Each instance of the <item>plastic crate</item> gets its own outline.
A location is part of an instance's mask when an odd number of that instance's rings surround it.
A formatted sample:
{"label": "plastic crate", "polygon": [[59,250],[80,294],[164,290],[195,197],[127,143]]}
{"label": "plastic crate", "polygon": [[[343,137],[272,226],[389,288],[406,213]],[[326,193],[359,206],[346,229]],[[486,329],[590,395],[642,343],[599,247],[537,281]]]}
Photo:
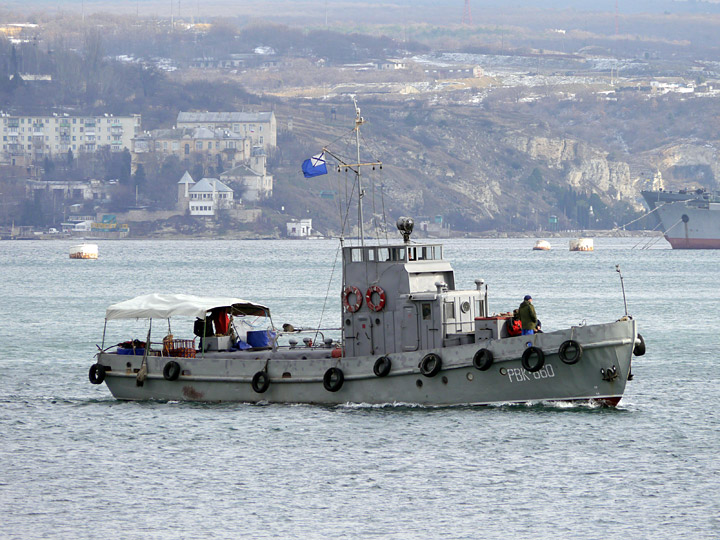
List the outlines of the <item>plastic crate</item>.
{"label": "plastic crate", "polygon": [[194,344],[194,340],[177,339],[173,339],[171,344],[169,344],[168,355],[173,357],[196,358],[196,350]]}
{"label": "plastic crate", "polygon": [[122,348],[118,347],[117,350],[117,354],[122,355],[138,355],[142,356],[146,353],[144,348]]}

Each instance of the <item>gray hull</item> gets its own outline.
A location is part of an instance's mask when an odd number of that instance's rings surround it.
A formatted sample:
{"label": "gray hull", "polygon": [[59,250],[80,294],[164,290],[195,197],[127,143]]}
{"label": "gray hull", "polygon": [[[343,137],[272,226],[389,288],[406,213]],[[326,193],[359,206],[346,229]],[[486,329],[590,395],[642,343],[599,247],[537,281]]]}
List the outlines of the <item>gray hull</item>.
{"label": "gray hull", "polygon": [[[706,199],[697,194],[671,194],[656,192],[642,192],[650,208],[654,210],[661,222],[665,238],[671,245],[673,249],[720,249],[720,202],[711,202],[718,200],[705,195]],[[684,196],[686,199],[677,199]]]}
{"label": "gray hull", "polygon": [[720,249],[720,203],[707,203],[702,206],[694,206],[681,202],[676,202],[659,207],[657,211],[666,230],[665,237],[674,249]]}
{"label": "gray hull", "polygon": [[[622,320],[614,323],[577,327],[550,333],[481,341],[476,343],[419,351],[390,354],[392,369],[386,377],[377,377],[372,370],[378,356],[331,358],[330,351],[305,359],[291,358],[279,351],[258,351],[206,353],[204,357],[186,358],[148,357],[148,375],[141,387],[137,383],[137,373],[143,357],[103,353],[98,355],[98,363],[108,368],[104,381],[115,397],[124,400],[160,400],[175,401],[302,403],[325,404],[362,403],[372,404],[403,403],[431,405],[483,404],[546,401],[596,401],[614,406],[621,398],[630,372],[631,360],[637,335],[634,320]],[[520,358],[529,344],[541,348],[545,356],[545,365],[533,373],[523,368]],[[568,338],[577,341],[583,348],[581,359],[571,366],[559,358],[558,349]],[[442,358],[442,369],[432,377],[422,375],[418,365],[428,353],[435,353]],[[345,380],[339,390],[332,392],[323,387],[323,377],[327,370],[334,367],[341,368]],[[481,371],[473,367],[473,357],[481,347],[492,351],[495,360],[489,369]],[[252,376],[266,367],[270,379],[269,387],[262,393],[254,391],[251,384]],[[178,361],[183,372],[176,381],[164,379],[163,369],[169,361]]]}

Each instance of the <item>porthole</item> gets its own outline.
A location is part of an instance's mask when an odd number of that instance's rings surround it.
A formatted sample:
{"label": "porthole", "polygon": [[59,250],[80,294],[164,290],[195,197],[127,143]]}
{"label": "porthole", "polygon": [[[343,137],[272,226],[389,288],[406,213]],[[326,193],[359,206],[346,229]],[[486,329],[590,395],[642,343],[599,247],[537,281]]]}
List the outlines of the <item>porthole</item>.
{"label": "porthole", "polygon": [[416,381],[416,385],[418,388],[422,388],[423,384],[423,381],[419,379]]}
{"label": "porthole", "polygon": [[345,323],[348,327],[349,326],[351,325],[351,321],[350,319],[346,319]]}
{"label": "porthole", "polygon": [[448,384],[448,380],[446,376],[443,376],[441,379],[442,383],[446,385]]}
{"label": "porthole", "polygon": [[460,308],[463,313],[465,313],[469,312],[470,308],[470,304],[468,301],[464,301],[463,303],[462,301]]}
{"label": "porthole", "polygon": [[472,372],[468,372],[466,376],[468,381],[470,381],[474,380],[474,374]]}

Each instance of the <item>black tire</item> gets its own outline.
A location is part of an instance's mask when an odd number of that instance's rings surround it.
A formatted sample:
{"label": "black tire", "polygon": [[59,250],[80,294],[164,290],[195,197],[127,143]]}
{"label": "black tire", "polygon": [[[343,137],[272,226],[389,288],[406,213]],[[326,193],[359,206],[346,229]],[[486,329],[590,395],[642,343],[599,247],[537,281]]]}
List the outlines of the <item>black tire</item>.
{"label": "black tire", "polygon": [[[539,347],[531,346],[526,349],[523,353],[521,360],[523,368],[529,372],[536,372],[540,370],[544,365],[545,359],[543,351]],[[532,364],[531,359],[533,356],[537,357],[536,363]]]}
{"label": "black tire", "polygon": [[635,343],[633,350],[633,354],[636,356],[643,356],[646,352],[646,347],[644,339],[641,334],[638,334],[637,337],[639,341],[639,343]]}
{"label": "black tire", "polygon": [[251,382],[251,386],[254,392],[261,394],[267,391],[269,387],[270,383],[270,379],[266,370],[262,370],[255,373],[253,377]]}
{"label": "black tire", "polygon": [[427,377],[433,377],[441,371],[442,367],[442,360],[440,356],[434,353],[430,353],[423,358],[420,363],[419,367],[422,374]]}
{"label": "black tire", "polygon": [[163,376],[166,380],[170,381],[174,381],[178,379],[181,373],[181,368],[178,362],[174,361],[170,361],[165,364],[163,371]]}
{"label": "black tire", "polygon": [[344,376],[343,372],[340,368],[334,367],[328,369],[325,373],[323,379],[323,385],[326,390],[330,392],[337,392],[343,386],[344,380]]}
{"label": "black tire", "polygon": [[494,360],[493,354],[489,349],[483,348],[476,352],[473,358],[473,364],[475,368],[481,371],[485,371],[489,369],[492,365]]}
{"label": "black tire", "polygon": [[376,361],[374,365],[373,370],[374,374],[378,377],[385,377],[390,373],[392,365],[391,359],[387,356],[380,356]]}
{"label": "black tire", "polygon": [[[558,355],[563,362],[569,365],[576,364],[581,359],[583,352],[582,346],[576,340],[567,340],[561,344],[558,351]],[[572,354],[567,354],[569,349]]]}
{"label": "black tire", "polygon": [[106,373],[105,366],[96,363],[91,366],[89,370],[89,381],[93,384],[99,385],[104,381]]}

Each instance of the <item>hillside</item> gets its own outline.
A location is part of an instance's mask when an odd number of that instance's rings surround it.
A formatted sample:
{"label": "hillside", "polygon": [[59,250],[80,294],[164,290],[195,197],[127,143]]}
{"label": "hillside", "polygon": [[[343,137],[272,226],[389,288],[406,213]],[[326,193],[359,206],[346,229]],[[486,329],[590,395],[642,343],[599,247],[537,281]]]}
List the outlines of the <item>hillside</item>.
{"label": "hillside", "polygon": [[[380,158],[384,169],[369,172],[366,181],[366,219],[370,220],[374,187],[376,213],[381,214],[382,203],[391,220],[402,214],[431,216],[441,214],[454,229],[469,231],[494,229],[507,231],[547,228],[550,215],[558,216],[560,229],[579,227],[609,228],[632,221],[643,211],[638,191],[651,186],[654,174],[660,172],[667,188],[689,185],[715,186],[720,167],[714,146],[708,142],[720,139],[714,129],[702,134],[690,123],[667,123],[668,115],[683,103],[653,104],[652,112],[635,108],[633,115],[599,115],[590,125],[581,121],[607,106],[587,104],[576,120],[578,127],[573,133],[572,122],[553,120],[553,103],[492,111],[485,106],[450,105],[434,106],[429,103],[391,103],[365,100],[360,96],[362,112],[367,122],[362,131],[372,151],[362,159]],[[299,171],[300,162],[348,130],[353,124],[351,101],[277,104],[282,150],[275,158],[277,185],[271,206],[292,215],[313,217],[320,230],[338,231],[338,199],[328,199],[328,193],[334,191],[342,200],[345,196],[345,172],[306,180]],[[331,149],[352,157],[352,138],[346,137],[331,145]],[[338,111],[335,120],[329,115],[332,107]],[[623,126],[618,125],[619,117],[624,116]]]}

